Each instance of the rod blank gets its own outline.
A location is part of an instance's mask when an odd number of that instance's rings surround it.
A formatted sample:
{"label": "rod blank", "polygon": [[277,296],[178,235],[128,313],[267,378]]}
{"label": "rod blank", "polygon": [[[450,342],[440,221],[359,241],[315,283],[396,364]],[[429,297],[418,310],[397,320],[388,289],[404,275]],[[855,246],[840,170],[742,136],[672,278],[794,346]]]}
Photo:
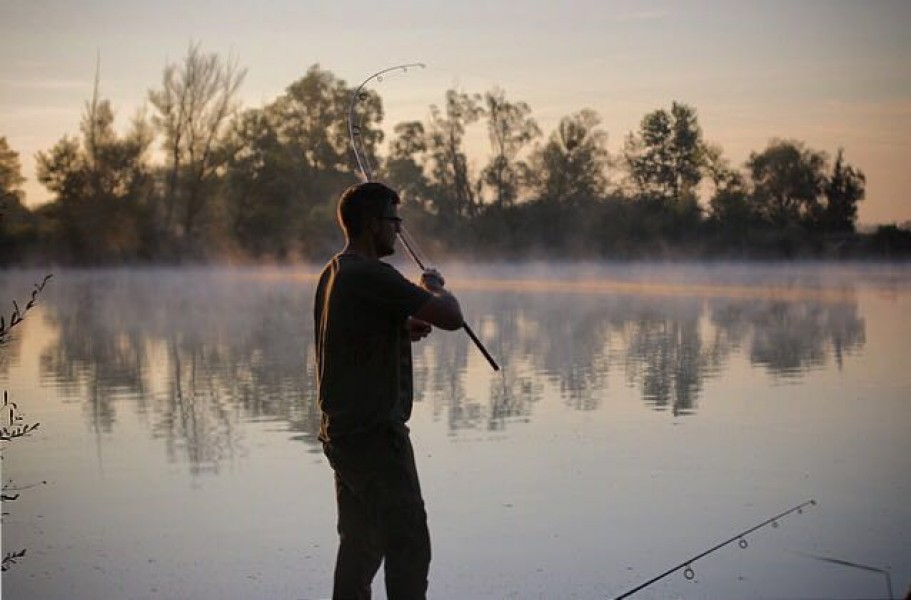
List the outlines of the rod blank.
{"label": "rod blank", "polygon": [[770,524],[775,525],[782,518],[794,512],[802,512],[806,506],[816,506],[816,501],[811,499],[785,511],[752,527],[741,532],[703,552],[692,557],[672,568],[629,591],[617,596],[614,600],[621,600],[629,597],[673,573],[681,569],[686,569],[688,573],[687,578],[691,580],[694,575],[691,564],[729,544],[739,540],[742,548],[746,548],[745,536]]}

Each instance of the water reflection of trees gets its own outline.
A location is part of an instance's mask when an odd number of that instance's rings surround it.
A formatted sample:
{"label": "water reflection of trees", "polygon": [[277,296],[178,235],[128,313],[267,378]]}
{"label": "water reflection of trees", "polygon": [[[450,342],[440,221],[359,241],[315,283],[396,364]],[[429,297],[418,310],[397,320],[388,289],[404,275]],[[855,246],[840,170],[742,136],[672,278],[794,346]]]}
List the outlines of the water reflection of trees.
{"label": "water reflection of trees", "polygon": [[823,368],[831,356],[840,370],[845,356],[860,349],[865,344],[865,323],[858,313],[858,307],[855,301],[822,302],[806,301],[757,300],[752,302],[718,302],[712,311],[712,320],[717,330],[723,334],[732,350],[746,345],[751,363],[762,367],[777,378],[796,378],[810,370]]}
{"label": "water reflection of trees", "polygon": [[319,421],[308,397],[312,376],[311,323],[309,317],[310,283],[284,278],[265,281],[251,273],[153,271],[136,274],[103,272],[68,278],[66,291],[48,302],[50,320],[60,339],[42,355],[42,377],[53,382],[66,397],[82,399],[93,427],[100,435],[113,430],[121,410],[134,410],[148,423],[152,435],[162,439],[172,460],[188,463],[197,472],[217,469],[220,464],[244,450],[239,421],[261,420],[283,422],[304,439],[313,440]]}
{"label": "water reflection of trees", "polygon": [[624,340],[622,360],[627,380],[632,384],[641,386],[644,401],[658,409],[671,409],[675,415],[689,413],[694,410],[705,379],[717,372],[726,354],[716,339],[704,340],[700,327],[702,305],[692,301],[683,301],[676,306],[674,314],[646,307],[638,309],[629,319],[621,318],[619,326],[620,336]]}
{"label": "water reflection of trees", "polygon": [[[145,360],[145,339],[139,320],[129,318],[109,305],[109,298],[100,286],[91,285],[87,279],[79,279],[72,286],[68,285],[65,293],[55,294],[49,303],[48,319],[56,329],[59,337],[58,343],[49,347],[41,358],[41,371],[51,374],[54,382],[66,396],[84,398],[87,415],[96,432],[109,433],[116,418],[115,410],[111,400],[121,394],[135,394],[142,400],[144,385],[142,370]],[[149,297],[141,297],[131,300],[130,308],[143,313]],[[59,310],[62,302],[66,304],[68,310]]]}
{"label": "water reflection of trees", "polygon": [[858,315],[857,301],[847,294],[833,300],[824,295],[787,301],[765,298],[758,288],[756,297],[712,298],[673,296],[513,293],[502,293],[490,300],[487,309],[497,322],[496,339],[506,364],[530,363],[536,373],[553,381],[566,405],[582,410],[595,409],[608,396],[608,374],[621,371],[625,383],[639,389],[644,402],[658,410],[670,410],[674,415],[694,412],[706,381],[722,372],[733,355],[744,352],[752,365],[761,367],[775,377],[798,377],[833,360],[839,369],[845,356],[861,348],[865,341],[865,323]]}
{"label": "water reflection of trees", "polygon": [[[598,302],[580,302],[580,297],[517,294],[500,296],[493,306],[499,345],[503,350],[503,363],[509,366],[519,363],[530,365],[534,371],[556,386],[567,405],[582,410],[597,409],[601,396],[599,392],[605,390],[609,368],[606,349],[607,339],[606,335],[610,327],[605,306]],[[528,382],[518,381],[515,386],[507,387],[507,391],[519,391],[511,388],[528,387]]]}
{"label": "water reflection of trees", "polygon": [[[100,436],[114,430],[124,409],[139,415],[175,461],[188,462],[197,473],[214,469],[244,450],[243,421],[275,421],[317,451],[318,412],[315,403],[310,306],[313,282],[282,271],[270,277],[255,271],[161,271],[134,273],[110,271],[67,276],[58,282],[61,291],[47,298],[45,315],[59,337],[42,355],[42,376],[85,405],[86,417]],[[864,345],[865,327],[855,300],[771,299],[518,292],[463,294],[471,324],[506,369],[494,376],[464,334],[439,334],[415,347],[415,387],[418,400],[452,431],[473,430],[496,432],[533,417],[538,404],[554,397],[573,410],[598,410],[611,395],[610,384],[635,387],[647,405],[676,414],[694,413],[707,380],[721,373],[734,355],[742,355],[774,377],[796,377],[833,359],[839,369],[844,358]]]}

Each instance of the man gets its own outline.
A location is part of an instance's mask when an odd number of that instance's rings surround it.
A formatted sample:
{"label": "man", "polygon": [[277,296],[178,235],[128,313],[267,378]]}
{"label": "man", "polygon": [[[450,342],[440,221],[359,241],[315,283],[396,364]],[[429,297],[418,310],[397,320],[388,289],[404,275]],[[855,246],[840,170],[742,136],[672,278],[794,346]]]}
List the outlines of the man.
{"label": "man", "polygon": [[444,280],[436,270],[425,271],[418,287],[381,259],[392,254],[401,220],[397,214],[398,194],[383,184],[370,182],[349,187],[339,199],[338,219],[347,241],[344,250],[331,259],[320,275],[314,302],[318,397],[321,413],[320,439],[335,475],[340,543],[335,567],[333,599],[369,599],[373,577],[384,559],[386,591],[390,600],[425,598],[430,558],[430,543],[424,507],[407,425],[412,406],[411,342],[427,337],[432,326],[454,331],[464,324],[459,303],[444,287]]}

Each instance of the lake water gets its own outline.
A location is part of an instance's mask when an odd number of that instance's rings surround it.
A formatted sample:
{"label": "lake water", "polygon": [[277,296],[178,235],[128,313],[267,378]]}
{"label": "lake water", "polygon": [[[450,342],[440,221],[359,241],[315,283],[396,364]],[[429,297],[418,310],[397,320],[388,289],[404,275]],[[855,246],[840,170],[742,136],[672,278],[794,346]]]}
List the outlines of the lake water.
{"label": "lake water", "polygon": [[[904,596],[911,577],[911,267],[896,265],[525,265],[450,266],[444,269],[470,324],[504,368],[495,374],[464,333],[437,332],[415,349],[416,405],[411,425],[433,538],[430,597],[440,599],[612,598],[784,511],[812,499],[817,503],[745,536],[747,549],[733,543],[692,563],[692,580],[680,570],[637,593],[633,598],[888,598],[888,574],[896,597]],[[0,386],[38,431],[3,446],[3,493],[21,495],[3,506],[3,552],[28,551],[1,579],[4,599],[312,599],[329,597],[336,542],[332,475],[317,443],[310,308],[315,269],[302,268],[62,271],[55,275],[9,345],[0,348]],[[13,272],[0,275],[0,300],[7,316],[14,298],[21,304],[43,272]],[[882,571],[819,560],[820,556]],[[384,599],[381,573],[373,589]]]}

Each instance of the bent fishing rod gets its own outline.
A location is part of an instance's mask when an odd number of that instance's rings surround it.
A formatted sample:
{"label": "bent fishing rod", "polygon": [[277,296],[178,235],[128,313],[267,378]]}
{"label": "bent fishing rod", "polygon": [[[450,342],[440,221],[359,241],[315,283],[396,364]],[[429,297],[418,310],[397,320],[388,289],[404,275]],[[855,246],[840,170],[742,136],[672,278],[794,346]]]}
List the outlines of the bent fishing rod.
{"label": "bent fishing rod", "polygon": [[695,576],[695,571],[692,566],[696,561],[736,541],[741,549],[749,547],[745,536],[769,525],[777,527],[780,519],[795,512],[802,514],[804,508],[808,506],[816,506],[816,501],[811,499],[791,508],[752,527],[739,533],[703,552],[686,560],[670,569],[640,585],[618,596],[613,600],[621,600],[629,597],[648,587],[680,569],[684,569],[684,577],[688,580],[693,580]]}
{"label": "bent fishing rod", "polygon": [[[373,74],[363,81],[353,93],[349,105],[347,124],[352,148],[358,166],[365,181],[372,181],[372,167],[369,162],[362,134],[360,123],[355,121],[357,102],[368,95],[363,91],[367,84],[374,80],[381,82],[386,74],[392,72],[407,72],[409,68],[425,68],[424,63],[410,63],[387,68]],[[397,235],[403,246],[408,254],[422,272],[427,270],[426,261],[422,259],[416,244],[407,232],[403,224],[399,223]],[[482,354],[494,371],[499,371],[500,367],[496,361],[470,327],[467,322],[463,321],[462,328]]]}

